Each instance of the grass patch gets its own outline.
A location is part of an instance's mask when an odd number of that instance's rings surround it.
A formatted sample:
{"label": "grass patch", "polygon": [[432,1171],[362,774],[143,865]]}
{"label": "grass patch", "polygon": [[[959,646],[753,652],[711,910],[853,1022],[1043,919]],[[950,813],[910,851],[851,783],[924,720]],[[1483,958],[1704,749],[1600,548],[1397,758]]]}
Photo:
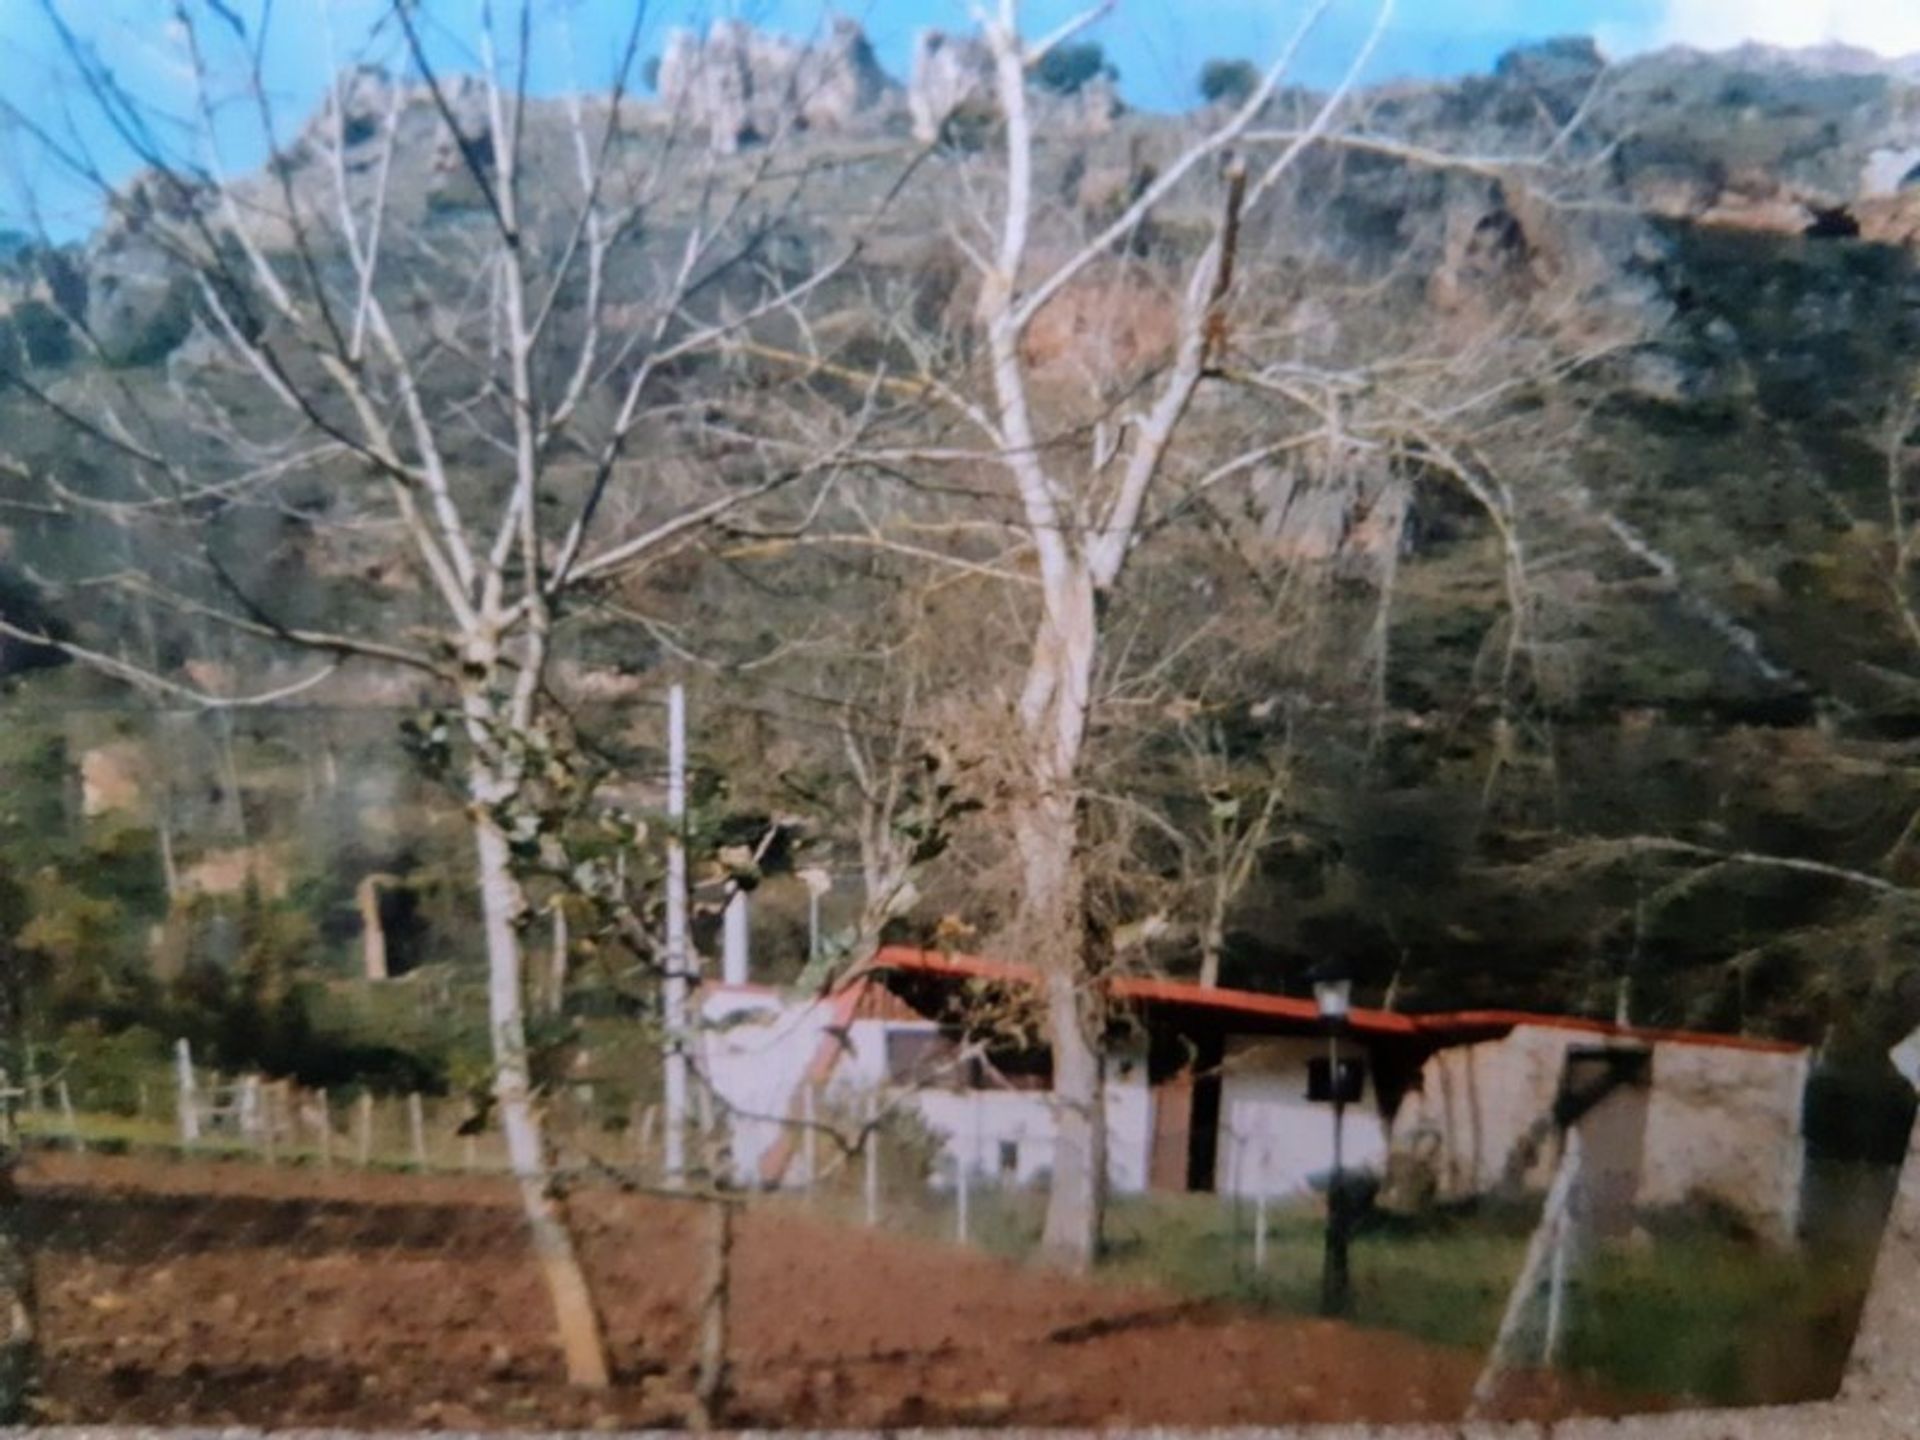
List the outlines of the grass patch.
{"label": "grass patch", "polygon": [[[1606,1244],[1575,1270],[1569,1291],[1561,1366],[1622,1397],[1665,1397],[1712,1405],[1785,1404],[1830,1397],[1836,1390],[1870,1275],[1876,1235],[1787,1251],[1727,1233],[1707,1221],[1668,1217],[1642,1245]],[[1307,1204],[1269,1209],[1265,1266],[1254,1267],[1254,1206],[1207,1195],[1116,1196],[1110,1208],[1107,1251],[1099,1272],[1105,1279],[1300,1316],[1317,1315],[1325,1231],[1320,1211]],[[1382,1218],[1357,1236],[1352,1247],[1353,1323],[1483,1353],[1492,1345],[1536,1217],[1535,1208],[1482,1208],[1410,1222]],[[1044,1192],[986,1189],[969,1196],[971,1243],[1012,1260],[1028,1257],[1039,1242]],[[957,1238],[952,1196],[893,1192],[884,1218],[888,1228],[947,1243]],[[844,1219],[856,1218],[836,1196],[818,1202]]]}

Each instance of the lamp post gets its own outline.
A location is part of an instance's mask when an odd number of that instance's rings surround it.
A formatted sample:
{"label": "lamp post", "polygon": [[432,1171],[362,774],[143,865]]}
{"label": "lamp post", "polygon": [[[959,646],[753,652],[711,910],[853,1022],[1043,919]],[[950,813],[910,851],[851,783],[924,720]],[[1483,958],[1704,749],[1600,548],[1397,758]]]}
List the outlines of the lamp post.
{"label": "lamp post", "polygon": [[1350,1285],[1348,1261],[1348,1203],[1343,1168],[1344,1092],[1341,1079],[1339,1037],[1349,1011],[1351,980],[1345,974],[1327,970],[1314,979],[1314,993],[1317,1011],[1329,1034],[1329,1088],[1333,1108],[1332,1163],[1328,1186],[1326,1242],[1323,1267],[1321,1309],[1324,1315],[1345,1315],[1350,1305]]}

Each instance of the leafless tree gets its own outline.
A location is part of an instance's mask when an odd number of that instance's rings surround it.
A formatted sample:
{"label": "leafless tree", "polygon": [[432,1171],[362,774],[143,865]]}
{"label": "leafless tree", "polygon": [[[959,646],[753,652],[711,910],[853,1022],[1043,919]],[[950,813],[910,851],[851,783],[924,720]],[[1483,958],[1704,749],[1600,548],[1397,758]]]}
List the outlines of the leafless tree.
{"label": "leafless tree", "polygon": [[[686,376],[771,316],[790,321],[844,259],[770,259],[807,179],[791,167],[773,184],[778,144],[736,161],[686,143],[673,124],[637,118],[628,97],[645,9],[636,5],[608,95],[537,101],[527,90],[538,36],[564,38],[564,13],[484,3],[470,39],[475,73],[441,74],[426,29],[443,22],[414,2],[394,5],[375,38],[407,78],[369,67],[338,70],[321,115],[296,137],[283,136],[264,74],[271,16],[182,1],[172,11],[194,117],[187,144],[171,145],[146,96],[127,90],[46,4],[94,116],[146,167],[133,184],[114,187],[77,128],[9,104],[9,120],[106,202],[109,241],[149,252],[197,315],[191,357],[175,356],[166,376],[120,366],[80,306],[68,316],[100,363],[71,379],[10,365],[0,380],[64,429],[66,449],[11,459],[61,509],[141,537],[143,561],[105,578],[201,632],[229,631],[262,657],[284,648],[320,656],[317,666],[249,689],[243,676],[167,673],[85,635],[60,638],[0,616],[0,628],[170,699],[221,710],[339,686],[347,665],[401,672],[445,712],[415,738],[451,763],[466,802],[485,935],[495,1100],[573,1382],[607,1384],[606,1345],[558,1191],[529,1066],[523,926],[529,911],[522,861],[543,844],[537,791],[565,733],[553,710],[555,638],[588,598],[683,547],[715,519],[799,493],[839,462],[831,439],[796,459],[758,443],[765,407],[711,392],[693,405]],[[332,581],[325,623],[307,623],[214,533],[243,514],[264,517]],[[223,159],[224,110],[246,105],[270,160],[259,174],[236,174]]]}
{"label": "leafless tree", "polygon": [[[1079,1269],[1091,1264],[1099,1243],[1107,1166],[1102,1037],[1106,1022],[1085,927],[1085,877],[1080,866],[1083,757],[1101,649],[1101,615],[1126,568],[1148,500],[1198,392],[1217,362],[1242,224],[1332,118],[1339,96],[1327,101],[1301,138],[1255,169],[1230,155],[1267,106],[1291,58],[1290,51],[1266,71],[1259,86],[1227,119],[1183,149],[1114,219],[1083,243],[1048,254],[1037,244],[1046,206],[1035,185],[1036,138],[1027,84],[1031,67],[1110,8],[1101,4],[1036,42],[1023,38],[1016,0],[1005,0],[983,21],[1004,145],[982,227],[992,234],[988,248],[954,236],[977,270],[978,294],[973,320],[989,378],[984,397],[955,396],[1003,470],[1017,500],[1016,527],[1038,575],[1039,599],[1026,674],[1015,703],[1023,774],[1008,809],[1021,869],[1020,937],[1044,972],[1056,1115],[1052,1184],[1041,1248],[1055,1262]],[[1216,185],[1213,233],[1186,267],[1172,322],[1172,357],[1124,412],[1068,451],[1045,413],[1030,341],[1039,318],[1111,272],[1110,256],[1184,184]]]}

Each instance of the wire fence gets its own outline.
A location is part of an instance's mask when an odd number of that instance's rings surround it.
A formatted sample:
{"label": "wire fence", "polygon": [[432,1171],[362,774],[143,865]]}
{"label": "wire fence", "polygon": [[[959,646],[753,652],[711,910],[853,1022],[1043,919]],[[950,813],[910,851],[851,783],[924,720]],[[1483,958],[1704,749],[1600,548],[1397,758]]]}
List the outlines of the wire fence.
{"label": "wire fence", "polygon": [[[324,1090],[198,1066],[182,1047],[171,1066],[97,1094],[63,1071],[0,1087],[10,1202],[0,1207],[0,1284],[33,1298],[31,1346],[0,1350],[0,1364],[34,1354],[38,1379],[28,1418],[38,1421],[382,1427],[1093,1424],[1141,1414],[1189,1423],[1438,1417],[1463,1411],[1527,1256],[1530,1217],[1459,1235],[1375,1241],[1359,1255],[1365,1331],[1299,1327],[1283,1313],[1312,1306],[1323,1225],[1317,1203],[1230,1187],[1215,1195],[1121,1197],[1109,1233],[1118,1286],[1089,1284],[1002,1262],[1029,1254],[1041,1238],[1048,1169],[1040,1139],[1009,1124],[1035,1097],[964,1089],[800,1090],[794,1109],[778,1117],[692,1116],[694,1173],[670,1184],[662,1113],[654,1102],[584,1085],[552,1087],[542,1102],[558,1195],[611,1362],[608,1386],[568,1385],[552,1300],[496,1115],[464,1095]],[[1765,1398],[1804,1398],[1837,1373],[1865,1268],[1791,1271],[1729,1251],[1742,1275],[1706,1270],[1708,1251],[1682,1248],[1616,1262],[1654,1284],[1662,1262],[1684,1264],[1694,1290],[1727,1287],[1727,1309],[1765,1293],[1775,1308],[1768,1327],[1803,1344],[1806,1376],[1776,1375]],[[1555,1347],[1579,1349],[1617,1276],[1569,1277],[1550,1252],[1541,1273]],[[1612,1390],[1524,1376],[1520,1400],[1548,1413],[1621,1404]],[[1305,1395],[1269,1357],[1281,1352],[1353,1382]],[[1262,1137],[1229,1135],[1225,1167],[1267,1170]],[[1250,1348],[1223,1353],[1213,1302],[1251,1301],[1232,1322]],[[1128,1362],[1130,1335],[1150,1327],[1155,1366]],[[1153,1253],[1174,1256],[1188,1296],[1166,1289]],[[775,1187],[756,1184],[767,1148],[786,1145]],[[734,1154],[756,1119],[772,1128],[753,1158]],[[1438,1347],[1379,1326],[1455,1337]],[[1395,1378],[1386,1390],[1364,1376],[1383,1364]]]}
{"label": "wire fence", "polygon": [[[954,1248],[953,1240],[1006,1250],[1033,1193],[943,1158],[937,1140],[905,1114],[824,1105],[781,1122],[794,1151],[784,1185],[760,1194],[740,1191],[712,1150],[677,1184],[666,1173],[664,1120],[655,1102],[622,1103],[587,1086],[556,1087],[542,1106],[553,1171],[613,1363],[605,1390],[564,1384],[551,1305],[527,1231],[499,1118],[463,1095],[326,1091],[259,1074],[224,1074],[195,1064],[183,1042],[172,1067],[97,1097],[60,1072],[4,1089],[3,1119],[22,1157],[18,1219],[39,1277],[37,1420],[224,1423],[678,1425],[862,1418],[873,1424],[936,1415],[965,1422],[997,1415],[947,1333],[927,1334],[928,1295],[986,1307],[998,1303],[1005,1279]],[[871,1369],[901,1336],[912,1352],[944,1357],[929,1411],[926,1371]],[[863,1234],[910,1247],[890,1255],[903,1286],[868,1268]]]}

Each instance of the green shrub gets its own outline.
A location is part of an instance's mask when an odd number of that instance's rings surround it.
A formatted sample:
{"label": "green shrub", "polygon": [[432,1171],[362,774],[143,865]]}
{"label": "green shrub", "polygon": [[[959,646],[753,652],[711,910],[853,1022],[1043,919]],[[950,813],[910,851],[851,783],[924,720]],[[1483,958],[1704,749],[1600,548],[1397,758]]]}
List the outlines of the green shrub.
{"label": "green shrub", "polygon": [[1106,59],[1103,48],[1097,42],[1058,45],[1044,55],[1035,70],[1036,81],[1043,89],[1059,95],[1074,95],[1098,77],[1116,81],[1119,73]]}
{"label": "green shrub", "polygon": [[1243,104],[1255,92],[1260,83],[1260,71],[1250,62],[1243,59],[1214,59],[1206,62],[1199,75],[1198,88],[1204,100],[1209,103]]}

